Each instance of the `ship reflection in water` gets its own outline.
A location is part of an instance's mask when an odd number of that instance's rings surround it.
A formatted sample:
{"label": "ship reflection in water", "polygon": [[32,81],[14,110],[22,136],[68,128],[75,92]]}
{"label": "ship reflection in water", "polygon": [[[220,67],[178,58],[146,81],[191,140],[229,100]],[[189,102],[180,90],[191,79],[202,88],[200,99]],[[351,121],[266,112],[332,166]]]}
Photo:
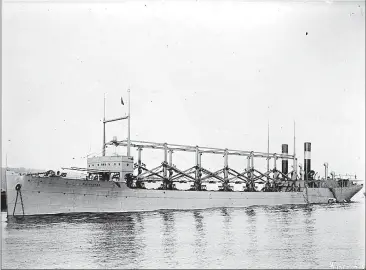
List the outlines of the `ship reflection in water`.
{"label": "ship reflection in water", "polygon": [[3,212],[2,231],[2,268],[164,268],[319,268],[329,268],[333,265],[356,267],[364,267],[365,245],[364,241],[365,213],[364,200],[356,203],[308,206],[252,207],[237,209],[219,209],[188,211],[164,211],[144,213],[56,215],[6,219]]}

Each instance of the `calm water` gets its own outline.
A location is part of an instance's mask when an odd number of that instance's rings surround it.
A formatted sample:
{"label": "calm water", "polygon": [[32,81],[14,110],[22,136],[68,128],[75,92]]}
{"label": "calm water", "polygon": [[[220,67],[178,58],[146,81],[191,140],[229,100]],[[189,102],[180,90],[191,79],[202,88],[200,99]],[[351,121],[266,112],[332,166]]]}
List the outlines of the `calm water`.
{"label": "calm water", "polygon": [[6,214],[2,214],[2,268],[196,268],[354,268],[365,268],[365,198],[360,198],[357,203],[310,206],[252,207],[237,209],[217,209],[194,211],[168,211],[122,214],[91,214],[33,217],[6,220]]}

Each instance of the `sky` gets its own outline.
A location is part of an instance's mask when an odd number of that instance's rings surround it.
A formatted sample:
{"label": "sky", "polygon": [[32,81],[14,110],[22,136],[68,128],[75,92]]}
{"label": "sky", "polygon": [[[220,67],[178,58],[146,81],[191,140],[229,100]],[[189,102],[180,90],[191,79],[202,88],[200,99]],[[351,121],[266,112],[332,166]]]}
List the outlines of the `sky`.
{"label": "sky", "polygon": [[[104,3],[95,1],[42,2],[38,1],[4,1],[2,15],[2,165],[7,160],[8,166],[44,169],[75,166],[86,167],[86,155],[101,153],[102,139],[103,97],[106,96],[106,119],[126,115],[127,107],[120,104],[121,95],[127,102],[127,89],[131,88],[131,139],[136,140],[216,147],[267,152],[267,126],[269,121],[270,131],[270,152],[280,153],[283,142],[289,144],[289,152],[293,153],[294,120],[296,123],[296,151],[299,161],[303,164],[304,142],[312,142],[312,168],[323,175],[323,162],[329,162],[329,172],[357,174],[359,179],[365,177],[365,1],[359,1],[170,1],[139,1],[109,1]],[[107,124],[107,142],[114,136],[121,140],[127,137],[127,121]],[[142,154],[144,163],[151,168],[164,160],[162,151],[150,151],[145,149]],[[172,162],[184,169],[194,165],[194,154],[174,153]],[[202,155],[202,166],[210,169],[223,167],[223,156]],[[229,165],[235,169],[245,169],[246,158],[229,156]],[[255,166],[265,169],[265,160],[255,160]],[[111,149],[107,153],[126,153],[126,149]]]}

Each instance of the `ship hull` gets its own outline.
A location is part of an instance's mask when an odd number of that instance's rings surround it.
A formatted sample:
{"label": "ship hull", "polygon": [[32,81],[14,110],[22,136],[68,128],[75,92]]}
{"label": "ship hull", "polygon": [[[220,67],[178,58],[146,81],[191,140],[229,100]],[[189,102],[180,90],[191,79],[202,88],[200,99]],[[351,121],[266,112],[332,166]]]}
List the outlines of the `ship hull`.
{"label": "ship hull", "polygon": [[[121,183],[98,181],[90,181],[57,177],[46,177],[20,176],[13,179],[9,179],[7,183],[7,212],[9,216],[36,215],[90,212],[126,212],[149,211],[168,209],[186,210],[195,209],[203,209],[221,207],[243,207],[257,205],[275,205],[321,203],[328,203],[330,199],[335,197],[328,188],[308,188],[300,192],[237,192],[203,191],[162,190],[132,189],[128,188],[125,183]],[[338,200],[350,200],[360,189],[358,187],[343,188],[342,193],[336,189],[336,194],[341,194]],[[19,190],[15,189],[18,184]]]}

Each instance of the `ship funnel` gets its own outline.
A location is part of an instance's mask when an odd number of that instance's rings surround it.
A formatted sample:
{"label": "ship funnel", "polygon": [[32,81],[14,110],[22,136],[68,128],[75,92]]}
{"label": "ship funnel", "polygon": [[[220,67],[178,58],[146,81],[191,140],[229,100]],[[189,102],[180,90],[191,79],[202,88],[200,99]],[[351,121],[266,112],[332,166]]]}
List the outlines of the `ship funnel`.
{"label": "ship funnel", "polygon": [[309,174],[311,170],[311,143],[309,142],[305,142],[304,145],[304,166],[305,176],[305,180],[308,180],[309,178]]}
{"label": "ship funnel", "polygon": [[[282,173],[286,175],[287,175],[288,171],[288,159],[286,158],[282,158]],[[286,144],[282,144],[282,154],[286,154],[287,156],[288,152],[288,145]]]}

